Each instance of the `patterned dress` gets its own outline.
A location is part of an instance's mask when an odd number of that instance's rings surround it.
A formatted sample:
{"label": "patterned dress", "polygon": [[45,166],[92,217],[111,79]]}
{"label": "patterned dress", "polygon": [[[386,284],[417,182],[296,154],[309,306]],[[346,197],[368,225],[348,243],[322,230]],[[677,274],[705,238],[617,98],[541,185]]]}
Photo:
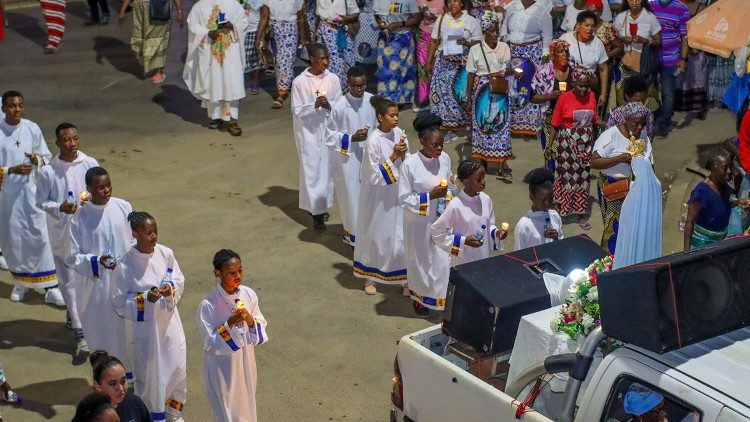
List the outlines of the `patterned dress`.
{"label": "patterned dress", "polygon": [[162,68],[166,65],[166,55],[170,40],[170,33],[171,21],[161,21],[151,20],[149,16],[149,2],[144,0],[140,0],[132,2],[133,24],[132,33],[130,41],[131,47],[137,59],[144,69],[144,74],[152,70]]}
{"label": "patterned dress", "polygon": [[390,34],[381,31],[378,41],[376,62],[377,66],[377,94],[394,101],[398,105],[412,103],[416,88],[416,72],[414,56],[414,43],[412,32],[407,30],[406,32]]}
{"label": "patterned dress", "polygon": [[512,58],[511,67],[523,69],[523,76],[519,79],[510,84],[511,109],[510,122],[510,130],[512,135],[519,136],[536,136],[540,123],[540,108],[538,104],[532,104],[530,100],[532,95],[532,80],[537,68],[541,65],[541,61],[543,46],[543,39],[534,42],[523,44],[509,43]]}

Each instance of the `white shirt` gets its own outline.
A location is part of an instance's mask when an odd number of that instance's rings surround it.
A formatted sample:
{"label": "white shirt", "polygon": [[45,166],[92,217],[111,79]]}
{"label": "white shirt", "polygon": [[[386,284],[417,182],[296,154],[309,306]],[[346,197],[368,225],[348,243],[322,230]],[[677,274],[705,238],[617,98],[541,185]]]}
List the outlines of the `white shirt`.
{"label": "white shirt", "polygon": [[[627,148],[630,144],[630,140],[624,136],[615,125],[602,133],[596,141],[593,148],[593,152],[597,152],[601,158],[612,158],[627,152]],[[620,163],[612,167],[600,171],[607,176],[618,178],[629,178],[632,173],[631,164]],[[645,137],[645,151],[644,156],[653,164],[652,148],[649,139]]]}
{"label": "white shirt", "polygon": [[325,21],[331,21],[336,14],[342,16],[349,15],[358,14],[360,11],[355,0],[317,0],[316,11],[319,18]]}
{"label": "white shirt", "polygon": [[[578,16],[585,8],[581,10],[575,8],[572,2],[567,5],[563,21],[561,25],[561,29],[566,32],[572,31],[576,25]],[[608,2],[604,0],[601,19],[608,22],[612,22],[613,16]]]}
{"label": "white shirt", "polygon": [[524,8],[520,0],[515,0],[506,7],[506,16],[501,26],[500,35],[506,42],[518,44],[531,42],[543,39],[544,52],[549,44],[553,37],[552,22],[548,5],[537,1],[528,8]]}
{"label": "white shirt", "polygon": [[562,223],[561,218],[558,212],[552,209],[547,212],[543,211],[533,211],[529,210],[518,222],[514,230],[515,250],[518,250],[541,245],[545,242],[544,232],[547,227],[557,230],[559,240],[563,238]]}
{"label": "white shirt", "polygon": [[573,32],[567,32],[560,37],[561,40],[564,40],[570,44],[569,48],[570,60],[576,65],[583,66],[592,71],[596,71],[599,64],[606,63],[608,58],[604,45],[598,37],[594,36],[592,40],[588,43],[581,42],[577,41]]}
{"label": "white shirt", "polygon": [[296,21],[298,12],[303,8],[304,0],[263,0],[263,4],[269,8],[269,19],[277,21]]}
{"label": "white shirt", "polygon": [[443,44],[447,43],[451,29],[463,28],[463,39],[474,41],[482,39],[482,35],[481,26],[478,20],[464,11],[458,19],[454,19],[450,13],[446,11],[441,17],[438,17],[436,23],[433,27],[431,38],[436,39],[441,38],[438,51],[442,50]]}
{"label": "white shirt", "polygon": [[[661,32],[661,26],[657,18],[649,11],[643,9],[636,19],[632,19],[629,10],[618,14],[614,20],[613,25],[616,29],[621,37],[625,36],[630,37],[630,23],[637,24],[637,35],[649,39],[654,35]],[[638,43],[634,43],[629,46],[625,44],[625,51],[633,50],[639,52],[642,50],[642,44]]]}
{"label": "white shirt", "polygon": [[[491,49],[483,39],[481,42],[471,47],[467,56],[466,69],[467,73],[473,73],[479,75],[486,75],[490,73],[503,72],[507,68],[511,58],[509,46],[505,42],[498,41],[495,49]],[[489,69],[486,67],[489,62]],[[482,53],[482,48],[484,51],[484,56]],[[487,60],[485,62],[485,55]]]}

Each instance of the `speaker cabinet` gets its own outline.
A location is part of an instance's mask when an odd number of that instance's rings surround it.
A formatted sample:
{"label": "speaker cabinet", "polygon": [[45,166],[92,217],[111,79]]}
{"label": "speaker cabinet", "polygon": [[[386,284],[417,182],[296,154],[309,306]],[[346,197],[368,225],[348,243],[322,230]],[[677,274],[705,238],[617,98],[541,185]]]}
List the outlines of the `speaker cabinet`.
{"label": "speaker cabinet", "polygon": [[678,253],[599,275],[598,286],[603,331],[610,337],[639,346],[657,353],[663,353],[743,327],[750,322],[750,237],[744,236],[725,240],[703,248]]}

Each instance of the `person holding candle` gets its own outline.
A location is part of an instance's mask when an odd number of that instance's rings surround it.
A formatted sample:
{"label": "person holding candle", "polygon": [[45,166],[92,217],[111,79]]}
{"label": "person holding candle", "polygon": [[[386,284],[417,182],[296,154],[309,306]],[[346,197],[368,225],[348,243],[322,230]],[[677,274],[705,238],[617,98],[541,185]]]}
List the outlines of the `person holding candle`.
{"label": "person holding candle", "polygon": [[2,109],[5,117],[0,123],[0,221],[0,245],[14,281],[14,286],[10,296],[12,302],[22,301],[29,288],[36,289],[43,293],[45,302],[59,306],[64,306],[63,297],[58,287],[58,280],[47,230],[45,212],[36,206],[37,175],[39,170],[52,158],[39,126],[35,123],[23,118],[25,106],[23,95],[16,91],[7,91],[2,96]]}
{"label": "person holding candle", "polygon": [[317,26],[313,27],[313,42],[317,41],[324,45],[328,51],[330,64],[330,71],[339,78],[341,92],[347,91],[347,70],[355,64],[355,50],[354,39],[348,32],[348,25],[358,22],[360,10],[356,0],[322,0],[313,3],[318,19]]}
{"label": "person holding candle", "polygon": [[[357,243],[354,251],[353,266],[354,276],[365,280],[365,293],[373,296],[376,292],[375,282],[386,284],[404,284],[407,278],[406,261],[404,254],[403,218],[403,209],[399,203],[399,169],[406,158],[410,155],[405,133],[398,127],[399,115],[398,106],[390,100],[379,96],[373,96],[370,101],[375,110],[379,126],[367,138],[360,175],[361,189],[357,220]],[[404,287],[403,294],[408,295],[408,287]]]}
{"label": "person holding candle", "polygon": [[441,121],[438,116],[429,112],[421,112],[414,121],[413,125],[422,146],[418,153],[411,155],[405,159],[400,170],[398,188],[399,204],[405,211],[403,225],[407,272],[409,276],[410,295],[415,312],[419,316],[429,316],[429,309],[440,310],[444,308],[448,280],[446,276],[450,261],[449,255],[443,250],[434,245],[430,237],[431,224],[445,211],[446,205],[452,198],[451,190],[453,187],[450,157],[443,150],[443,141],[444,135],[440,130]]}
{"label": "person holding candle", "polygon": [[71,217],[79,210],[79,192],[85,191],[85,173],[91,168],[98,166],[98,161],[79,150],[80,141],[79,132],[75,125],[65,122],[57,125],[55,143],[60,150],[59,154],[52,158],[47,166],[40,168],[36,193],[36,206],[46,212],[47,227],[50,244],[61,290],[67,309],[69,327],[73,329],[77,344],[76,355],[88,353],[89,349],[84,337],[76,303],[76,289],[74,285],[75,276],[73,270],[64,264],[70,245],[69,234]]}
{"label": "person holding candle", "polygon": [[300,163],[299,192],[299,208],[308,211],[312,216],[314,230],[322,230],[326,228],[325,222],[328,218],[328,209],[332,206],[333,196],[333,182],[330,176],[331,151],[326,145],[326,127],[331,111],[331,107],[341,96],[341,84],[336,75],[328,71],[329,57],[326,47],[321,44],[314,44],[309,48],[310,66],[293,80],[291,105],[295,142]]}
{"label": "person holding candle", "polygon": [[[485,169],[478,160],[470,159],[460,162],[457,169],[457,177],[463,186],[462,191],[448,203],[444,213],[432,224],[430,232],[433,242],[451,255],[451,267],[489,257],[491,251],[504,250],[503,241],[507,236],[508,223],[503,223],[500,230],[495,224],[495,215],[491,198],[483,192],[485,185]],[[447,268],[443,276],[447,279]]]}
{"label": "person holding candle", "polygon": [[348,80],[349,92],[341,97],[332,105],[331,116],[327,123],[326,145],[339,154],[333,154],[332,165],[334,188],[339,206],[344,232],[344,242],[354,246],[356,239],[356,225],[359,199],[360,195],[360,182],[359,177],[364,152],[363,142],[375,127],[377,123],[374,109],[370,103],[373,94],[365,92],[367,80],[364,68],[356,66],[349,69],[348,74]]}
{"label": "person holding candle", "polygon": [[208,129],[219,129],[233,136],[241,136],[242,130],[237,123],[239,100],[245,97],[244,71],[243,66],[244,57],[243,44],[246,28],[248,24],[243,7],[235,0],[200,0],[192,6],[188,19],[189,38],[187,56],[183,73],[183,77],[188,89],[201,103],[201,107],[206,109],[210,120],[208,125]]}
{"label": "person holding candle", "polygon": [[217,422],[256,422],[256,398],[257,373],[255,357],[255,347],[268,341],[267,322],[260,310],[257,294],[249,287],[242,285],[243,277],[242,261],[236,252],[226,249],[222,249],[214,255],[213,262],[214,274],[220,281],[199,305],[196,317],[196,323],[204,353],[204,384],[213,415],[213,420]]}
{"label": "person holding candle", "polygon": [[552,208],[554,202],[553,193],[553,187],[554,175],[549,169],[542,167],[530,171],[524,178],[524,182],[529,185],[529,197],[532,203],[531,208],[517,223],[514,230],[514,249],[517,250],[537,246],[563,238],[562,221],[558,212]]}
{"label": "person holding candle", "polygon": [[416,75],[414,41],[412,27],[416,27],[422,18],[415,0],[375,0],[373,4],[373,10],[380,33],[378,38],[376,62],[377,90],[378,94],[393,101],[400,106],[413,103],[416,87]]}
{"label": "person holding candle", "polygon": [[184,332],[177,307],[184,291],[185,279],[172,250],[158,243],[158,229],[156,221],[149,213],[135,211],[126,216],[136,243],[121,259],[112,276],[111,285],[111,302],[116,312],[126,321],[126,354],[132,358],[133,364],[134,392],[143,399],[150,410],[154,422],[180,420],[186,398],[187,381],[186,368],[186,344]]}
{"label": "person holding candle", "polygon": [[112,355],[120,357],[126,365],[126,369],[131,370],[129,355],[125,351],[125,331],[124,320],[115,312],[110,300],[110,284],[113,271],[118,266],[118,261],[131,247],[134,241],[132,231],[127,222],[127,217],[132,211],[132,206],[127,201],[112,197],[112,184],[108,173],[104,168],[96,166],[87,170],[85,174],[86,188],[91,195],[91,200],[81,207],[73,216],[70,223],[70,248],[64,264],[76,271],[74,284],[77,309],[79,315],[84,336],[91,350],[103,350]]}

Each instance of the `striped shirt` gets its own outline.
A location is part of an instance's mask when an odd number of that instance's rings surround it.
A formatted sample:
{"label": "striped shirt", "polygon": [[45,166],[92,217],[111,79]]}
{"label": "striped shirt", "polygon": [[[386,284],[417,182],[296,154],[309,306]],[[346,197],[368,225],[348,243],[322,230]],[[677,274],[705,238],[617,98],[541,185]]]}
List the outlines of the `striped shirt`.
{"label": "striped shirt", "polygon": [[687,36],[687,22],[691,17],[689,9],[679,0],[673,0],[665,5],[658,0],[649,0],[650,6],[654,14],[658,20],[662,28],[662,45],[661,50],[662,66],[667,67],[675,67],[681,58],[680,51],[680,46],[682,38]]}

